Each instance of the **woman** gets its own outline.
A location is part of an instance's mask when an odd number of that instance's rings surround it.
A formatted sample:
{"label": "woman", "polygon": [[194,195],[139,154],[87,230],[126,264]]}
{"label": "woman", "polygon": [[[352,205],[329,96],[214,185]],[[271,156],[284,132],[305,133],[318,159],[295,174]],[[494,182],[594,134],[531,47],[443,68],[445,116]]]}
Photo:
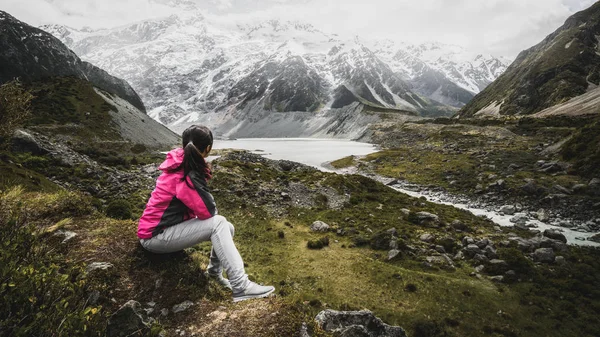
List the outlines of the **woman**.
{"label": "woman", "polygon": [[[211,172],[205,160],[212,148],[213,140],[212,132],[206,127],[193,125],[183,132],[183,147],[170,151],[159,169],[163,171],[157,180],[156,187],[153,191],[138,225],[138,236],[143,247],[150,252],[159,253],[168,253],[182,250],[208,240],[212,241],[212,250],[206,275],[233,291],[233,302],[256,298],[266,297],[274,291],[273,286],[263,286],[248,280],[243,261],[233,242],[234,227],[223,216],[217,215],[216,204],[207,186],[207,182],[211,177]],[[221,276],[224,268],[229,280]]]}

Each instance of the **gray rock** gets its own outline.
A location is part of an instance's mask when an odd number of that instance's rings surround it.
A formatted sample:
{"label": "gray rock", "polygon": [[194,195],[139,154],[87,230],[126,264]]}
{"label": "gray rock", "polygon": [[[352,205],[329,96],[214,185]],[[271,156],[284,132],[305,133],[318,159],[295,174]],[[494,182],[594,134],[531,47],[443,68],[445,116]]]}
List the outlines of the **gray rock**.
{"label": "gray rock", "polygon": [[539,248],[534,251],[533,258],[535,262],[548,263],[553,263],[555,260],[555,256],[554,252],[552,248]]}
{"label": "gray rock", "polygon": [[178,313],[186,310],[193,306],[195,304],[191,301],[187,300],[179,304],[174,305],[172,308],[172,312],[174,313]]}
{"label": "gray rock", "polygon": [[543,209],[539,209],[536,213],[535,215],[538,220],[542,222],[546,222],[549,220],[549,216],[547,212]]}
{"label": "gray rock", "polygon": [[467,256],[472,257],[476,255],[477,254],[483,254],[482,250],[476,245],[474,244],[470,244],[465,248],[465,252]]}
{"label": "gray rock", "polygon": [[475,243],[480,249],[484,249],[485,247],[489,245],[490,241],[487,239],[483,239],[481,240],[480,240]]}
{"label": "gray rock", "polygon": [[515,214],[516,210],[516,207],[512,205],[505,205],[500,208],[499,212],[501,212],[507,215],[511,215]]}
{"label": "gray rock", "polygon": [[487,273],[494,275],[498,275],[503,274],[509,270],[509,266],[506,261],[497,259],[493,259],[491,260],[490,260],[485,269]]}
{"label": "gray rock", "polygon": [[490,261],[489,260],[486,255],[480,254],[475,254],[475,255],[473,258],[473,262],[479,264],[486,264]]}
{"label": "gray rock", "polygon": [[475,241],[472,237],[468,236],[465,236],[461,241],[463,246],[467,246],[475,243]]}
{"label": "gray rock", "polygon": [[308,331],[308,327],[306,323],[304,322],[303,322],[300,329],[299,333],[299,337],[311,337]]}
{"label": "gray rock", "polygon": [[321,221],[316,221],[310,226],[310,230],[314,232],[326,232],[329,230],[330,226],[327,224]]}
{"label": "gray rock", "polygon": [[96,270],[108,270],[108,269],[113,267],[113,264],[108,262],[93,262],[86,267],[86,272],[89,273],[90,273]]}
{"label": "gray rock", "polygon": [[62,242],[60,243],[66,243],[72,239],[77,236],[77,233],[71,231],[61,230],[57,230],[54,234],[54,236],[62,236],[63,238]]}
{"label": "gray rock", "polygon": [[589,182],[588,186],[591,187],[595,188],[600,187],[600,178],[594,178]]}
{"label": "gray rock", "polygon": [[529,220],[526,214],[522,213],[518,213],[509,220],[509,221],[516,224],[525,225]]}
{"label": "gray rock", "polygon": [[327,332],[335,333],[337,335],[345,337],[406,337],[405,331],[400,327],[387,325],[380,319],[373,315],[373,313],[367,310],[355,311],[338,311],[327,309],[316,315],[315,320],[320,327]]}
{"label": "gray rock", "polygon": [[558,192],[563,194],[570,195],[572,194],[572,191],[569,189],[563,186],[557,184],[553,186],[553,189]]}
{"label": "gray rock", "polygon": [[109,319],[107,324],[106,337],[141,336],[146,335],[149,331],[152,320],[148,318],[140,303],[134,300],[130,300],[117,310]]}
{"label": "gray rock", "polygon": [[497,255],[496,249],[489,245],[483,249],[483,250],[486,256],[491,259],[495,259],[498,258],[498,253]]}
{"label": "gray rock", "polygon": [[490,280],[494,282],[500,283],[504,281],[504,276],[500,275],[496,276],[494,276],[490,277]]}
{"label": "gray rock", "polygon": [[396,249],[391,249],[393,250],[388,251],[388,260],[391,260],[398,256],[401,252],[400,251]]}
{"label": "gray rock", "polygon": [[456,230],[464,231],[468,229],[467,225],[462,222],[459,220],[454,220],[453,222],[452,220],[451,226]]}
{"label": "gray rock", "polygon": [[13,152],[28,152],[38,156],[46,154],[50,152],[42,146],[40,142],[37,141],[33,135],[29,133],[22,130],[16,130],[13,135],[13,137],[11,140],[11,148]]}
{"label": "gray rock", "polygon": [[559,231],[556,229],[546,229],[543,233],[545,237],[563,242],[563,243],[567,243],[567,239],[564,234],[563,234]]}
{"label": "gray rock", "polygon": [[435,239],[435,235],[428,233],[424,233],[426,234],[422,234],[419,239],[422,241],[427,242],[429,243],[434,241]]}
{"label": "gray rock", "polygon": [[422,211],[421,212],[417,212],[415,215],[415,219],[416,219],[418,224],[423,225],[431,225],[438,224],[439,222],[439,218],[437,215],[430,213]]}
{"label": "gray rock", "polygon": [[555,263],[559,265],[564,265],[566,262],[566,260],[564,256],[556,256],[555,259]]}
{"label": "gray rock", "polygon": [[581,194],[585,193],[588,189],[588,185],[584,184],[575,184],[572,189],[573,193],[580,194]]}
{"label": "gray rock", "polygon": [[405,216],[406,214],[406,216],[410,214],[410,210],[405,208],[401,208],[403,209],[400,209],[400,213],[401,211]]}

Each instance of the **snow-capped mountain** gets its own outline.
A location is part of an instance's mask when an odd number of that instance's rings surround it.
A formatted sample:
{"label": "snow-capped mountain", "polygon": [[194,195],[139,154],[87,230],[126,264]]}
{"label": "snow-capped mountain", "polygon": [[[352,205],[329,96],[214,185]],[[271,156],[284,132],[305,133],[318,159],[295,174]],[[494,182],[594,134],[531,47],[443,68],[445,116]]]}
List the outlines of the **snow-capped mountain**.
{"label": "snow-capped mountain", "polygon": [[[479,57],[472,62],[461,61],[456,55],[461,53],[442,45],[411,46],[380,41],[343,40],[334,34],[327,34],[308,24],[275,20],[232,23],[215,16],[206,17],[196,10],[188,10],[183,13],[160,19],[150,20],[108,30],[77,30],[62,26],[46,26],[42,28],[58,37],[81,57],[128,80],[144,100],[150,115],[175,130],[180,130],[191,123],[200,122],[218,127],[232,119],[238,121],[257,121],[270,113],[308,112],[307,118],[331,110],[360,105],[376,109],[386,109],[424,115],[449,114],[463,105],[505,69],[505,64],[500,59]],[[186,6],[193,5],[183,0]]]}

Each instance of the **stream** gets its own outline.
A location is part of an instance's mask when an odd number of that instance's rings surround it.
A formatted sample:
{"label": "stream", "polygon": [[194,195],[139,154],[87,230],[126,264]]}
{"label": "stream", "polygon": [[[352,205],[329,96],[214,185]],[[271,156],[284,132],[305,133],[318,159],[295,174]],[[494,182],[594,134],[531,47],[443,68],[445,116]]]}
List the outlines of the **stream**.
{"label": "stream", "polygon": [[[247,150],[264,156],[269,159],[294,161],[311,166],[323,171],[343,174],[356,173],[355,170],[344,169],[340,170],[333,169],[328,163],[332,161],[352,155],[357,156],[363,156],[377,151],[376,145],[347,140],[331,139],[299,138],[250,138],[248,139],[224,140],[215,140],[213,149],[238,149]],[[407,185],[401,183],[389,185],[394,189],[414,197],[424,197],[431,202],[453,206],[470,212],[477,216],[487,217],[495,223],[501,226],[511,226],[515,224],[509,221],[514,215],[504,215],[492,210],[483,209],[473,205],[461,202],[457,202],[455,197],[441,192],[432,192],[414,185]],[[550,225],[531,218],[526,224],[542,232],[546,229],[556,229],[564,234],[569,244],[576,245],[600,247],[600,243],[586,240],[596,233],[578,231],[563,227]],[[376,176],[367,176],[386,184],[390,183],[393,179]],[[217,157],[209,157],[209,161]]]}

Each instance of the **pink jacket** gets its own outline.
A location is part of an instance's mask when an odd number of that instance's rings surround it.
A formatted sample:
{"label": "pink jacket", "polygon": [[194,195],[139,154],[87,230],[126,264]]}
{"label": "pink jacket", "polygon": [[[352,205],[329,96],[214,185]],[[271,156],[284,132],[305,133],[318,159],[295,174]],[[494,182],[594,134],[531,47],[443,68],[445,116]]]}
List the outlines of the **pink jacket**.
{"label": "pink jacket", "polygon": [[163,172],[157,180],[156,186],[139,221],[137,236],[142,239],[148,239],[163,232],[165,228],[175,225],[192,218],[207,219],[213,217],[217,212],[213,196],[210,194],[205,177],[194,171],[190,172],[187,178],[189,185],[183,180],[183,170],[173,172],[169,171],[176,168],[183,162],[183,149],[179,148],[169,152],[164,162],[158,168]]}

